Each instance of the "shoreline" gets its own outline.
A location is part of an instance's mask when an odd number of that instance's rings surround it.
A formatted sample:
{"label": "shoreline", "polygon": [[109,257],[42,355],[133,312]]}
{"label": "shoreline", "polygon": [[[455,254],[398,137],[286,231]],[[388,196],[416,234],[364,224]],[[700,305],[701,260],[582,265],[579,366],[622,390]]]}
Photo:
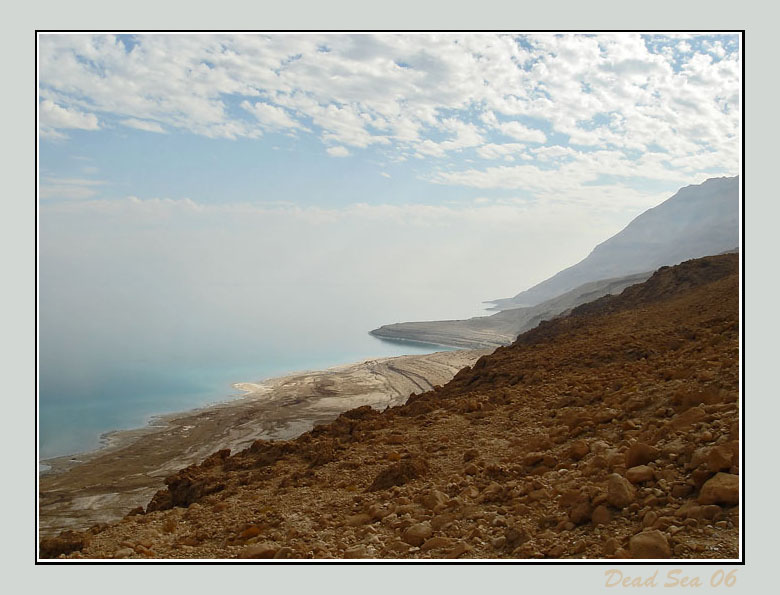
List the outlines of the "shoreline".
{"label": "shoreline", "polygon": [[[103,434],[106,444],[95,450],[39,460],[39,532],[41,536],[56,534],[65,529],[84,529],[98,523],[116,521],[136,506],[145,506],[157,490],[163,487],[165,477],[222,449],[242,450],[258,439],[288,440],[308,431],[318,424],[333,420],[342,412],[366,404],[378,409],[402,404],[409,396],[448,382],[457,371],[493,350],[452,350],[431,353],[369,359],[319,370],[298,372],[257,382],[238,382],[231,385],[245,394],[191,410],[151,416],[146,426],[127,430],[115,430]],[[40,471],[41,464],[50,466],[50,470]]]}

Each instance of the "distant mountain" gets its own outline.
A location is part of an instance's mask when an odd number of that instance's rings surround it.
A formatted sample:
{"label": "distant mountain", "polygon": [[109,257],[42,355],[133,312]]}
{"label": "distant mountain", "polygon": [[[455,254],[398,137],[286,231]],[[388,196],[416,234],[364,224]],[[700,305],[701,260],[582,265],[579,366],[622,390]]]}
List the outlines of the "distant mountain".
{"label": "distant mountain", "polygon": [[512,298],[493,300],[494,309],[503,310],[536,305],[592,281],[613,278],[655,269],[665,265],[675,265],[686,260],[725,252],[738,246],[739,188],[739,177],[709,179],[701,184],[684,187],[663,203],[642,213],[620,232],[594,248],[587,258]]}
{"label": "distant mountain", "polygon": [[601,280],[584,284],[566,293],[531,307],[524,307],[505,310],[490,316],[475,317],[470,319],[422,322],[407,322],[385,325],[369,333],[384,340],[397,341],[409,341],[463,348],[488,348],[511,344],[519,334],[535,327],[543,320],[548,320],[567,313],[573,308],[604,296],[618,294],[625,288],[648,279],[653,272],[645,272],[617,278]]}

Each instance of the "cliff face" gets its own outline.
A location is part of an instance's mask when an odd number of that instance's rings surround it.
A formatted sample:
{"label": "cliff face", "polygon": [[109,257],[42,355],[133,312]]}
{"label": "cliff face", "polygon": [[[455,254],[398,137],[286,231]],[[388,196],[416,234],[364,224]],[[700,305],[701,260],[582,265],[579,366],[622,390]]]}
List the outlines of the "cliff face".
{"label": "cliff face", "polygon": [[738,246],[739,232],[739,177],[709,179],[701,184],[684,187],[663,203],[642,213],[620,232],[594,248],[588,257],[539,284],[511,298],[493,301],[498,310],[534,305],[570,290],[586,282],[652,270],[664,265],[673,265],[688,259],[724,252]]}
{"label": "cliff face", "polygon": [[468,557],[495,558],[734,558],[738,556],[739,421],[738,417],[739,287],[737,255],[731,254],[692,261],[657,271],[647,282],[574,309],[571,315],[546,322],[459,372],[447,385],[409,398],[404,405],[381,411],[360,407],[291,441],[258,441],[240,453],[220,452],[171,476],[146,508],[118,523],[41,541],[41,555],[81,557],[248,558],[445,558]]}

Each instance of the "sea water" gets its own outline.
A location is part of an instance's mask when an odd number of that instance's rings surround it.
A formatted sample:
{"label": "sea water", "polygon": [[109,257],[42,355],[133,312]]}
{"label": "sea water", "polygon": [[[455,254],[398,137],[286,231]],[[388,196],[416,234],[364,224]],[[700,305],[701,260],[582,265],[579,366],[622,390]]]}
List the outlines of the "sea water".
{"label": "sea water", "polygon": [[[265,343],[261,334],[253,345],[237,344],[228,332],[226,344],[209,343],[209,349],[191,349],[192,345],[182,345],[178,355],[163,349],[161,353],[148,352],[146,357],[107,358],[101,353],[82,352],[77,374],[72,370],[63,370],[57,361],[62,355],[46,351],[47,334],[41,333],[42,353],[39,372],[39,450],[41,459],[93,450],[101,445],[101,436],[107,432],[144,426],[156,415],[191,409],[234,398],[241,393],[231,386],[238,382],[254,382],[298,371],[323,369],[333,366],[373,358],[446,351],[447,347],[409,342],[390,342],[377,339],[366,332],[370,327],[358,325],[353,312],[330,312],[331,319],[336,321],[343,316],[344,333],[325,330],[328,336],[315,338],[305,332],[281,342]],[[312,323],[311,328],[323,328]],[[483,312],[479,309],[468,314]]]}
{"label": "sea water", "polygon": [[42,205],[39,210],[38,327],[38,400],[40,456],[44,458],[93,450],[107,431],[144,426],[154,415],[191,409],[237,396],[233,383],[251,382],[305,370],[316,370],[366,359],[436,351],[444,348],[380,341],[367,333],[381,325],[404,321],[464,318],[484,314],[482,300],[509,294],[520,281],[507,263],[518,259],[508,250],[518,230],[508,221],[503,240],[479,218],[459,217],[449,222],[439,217],[433,222],[371,214],[360,208],[331,211],[245,207],[197,208],[187,201],[114,199]]}

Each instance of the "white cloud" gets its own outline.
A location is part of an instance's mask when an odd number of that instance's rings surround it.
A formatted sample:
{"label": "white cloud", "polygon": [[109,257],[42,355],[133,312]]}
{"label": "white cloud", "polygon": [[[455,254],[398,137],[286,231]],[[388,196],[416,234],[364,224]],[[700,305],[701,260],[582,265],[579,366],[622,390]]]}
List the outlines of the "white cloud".
{"label": "white cloud", "polygon": [[290,117],[284,109],[264,102],[258,102],[253,104],[248,101],[244,101],[241,105],[242,108],[251,113],[264,125],[271,129],[282,129],[289,128],[294,129],[299,128],[303,128],[297,121]]}
{"label": "white cloud", "polygon": [[38,116],[40,129],[43,135],[60,136],[55,129],[73,129],[96,130],[99,128],[98,118],[95,114],[83,112],[75,108],[64,107],[49,99],[43,99],[39,104]]}
{"label": "white cloud", "polygon": [[98,187],[105,183],[100,180],[81,178],[45,178],[39,183],[38,192],[39,198],[44,199],[59,199],[82,200],[90,199],[98,194]]}
{"label": "white cloud", "polygon": [[505,143],[501,144],[486,144],[481,146],[477,149],[477,153],[484,159],[514,159],[521,156],[525,153],[526,147],[524,144],[518,143]]}
{"label": "white cloud", "polygon": [[380,172],[380,175],[386,178],[391,178],[391,175],[389,173],[385,172]]}
{"label": "white cloud", "polygon": [[499,123],[498,128],[502,134],[509,136],[519,141],[535,143],[545,143],[547,139],[545,133],[539,130],[530,128],[517,121],[512,121],[508,122]]}
{"label": "white cloud", "polygon": [[329,155],[336,157],[345,157],[351,154],[350,153],[349,150],[342,146],[333,146],[335,147],[330,147],[326,150]]}
{"label": "white cloud", "polygon": [[[740,73],[737,54],[726,54],[720,41],[702,46],[708,53],[694,51],[696,35],[659,36],[667,48],[655,52],[636,34],[578,35],[528,35],[520,43],[511,35],[474,34],[400,35],[141,35],[131,52],[115,35],[41,35],[39,78],[43,98],[41,134],[56,135],[65,126],[98,129],[98,117],[155,123],[166,130],[180,129],[211,137],[258,138],[265,129],[316,134],[324,144],[360,149],[375,145],[388,148],[387,158],[398,162],[413,156],[443,158],[472,149],[482,158],[517,159],[513,152],[502,148],[490,134],[499,133],[526,144],[565,143],[609,153],[644,154],[661,149],[668,157],[644,172],[657,172],[663,180],[682,171],[684,161],[696,165],[694,175],[721,169],[732,171],[739,161]],[[242,118],[235,105],[256,116]],[[525,149],[519,157],[527,161],[534,154]],[[609,160],[597,166],[605,172]]]}
{"label": "white cloud", "polygon": [[145,120],[141,120],[134,118],[130,118],[121,121],[120,123],[126,126],[146,131],[158,133],[164,133],[166,132],[160,124],[156,122]]}

